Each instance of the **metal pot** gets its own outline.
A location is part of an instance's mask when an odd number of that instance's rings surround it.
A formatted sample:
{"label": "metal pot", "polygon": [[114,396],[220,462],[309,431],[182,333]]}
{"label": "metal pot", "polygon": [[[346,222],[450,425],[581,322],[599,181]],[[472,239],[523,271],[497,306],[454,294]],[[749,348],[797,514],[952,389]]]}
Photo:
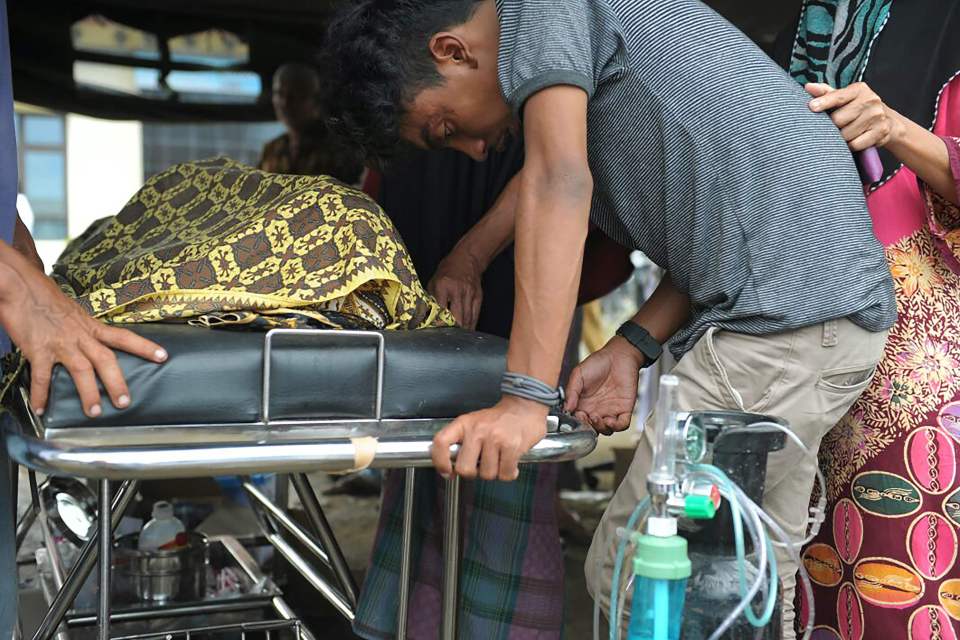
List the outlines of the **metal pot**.
{"label": "metal pot", "polygon": [[206,536],[192,531],[188,536],[188,543],[180,549],[170,550],[141,551],[137,549],[139,533],[128,534],[117,539],[114,549],[113,562],[115,594],[124,600],[156,604],[161,604],[172,601],[190,601],[203,599],[206,591],[207,567],[209,563],[209,544]]}

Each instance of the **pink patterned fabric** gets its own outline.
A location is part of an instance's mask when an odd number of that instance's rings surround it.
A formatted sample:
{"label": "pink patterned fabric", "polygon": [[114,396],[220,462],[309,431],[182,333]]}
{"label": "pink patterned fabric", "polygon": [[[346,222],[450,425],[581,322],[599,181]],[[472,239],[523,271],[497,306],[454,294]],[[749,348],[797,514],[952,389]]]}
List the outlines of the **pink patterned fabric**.
{"label": "pink patterned fabric", "polygon": [[[889,246],[912,234],[925,225],[926,211],[924,200],[921,196],[917,177],[910,169],[903,167],[896,175],[881,187],[870,194],[867,199],[874,226],[876,236],[884,246]],[[960,118],[960,78],[955,78],[943,92],[938,110],[939,116],[933,130],[935,134],[942,136],[959,134],[957,122]]]}
{"label": "pink patterned fabric", "polygon": [[[815,639],[868,640],[900,638],[911,640],[957,640],[960,635],[960,565],[958,557],[958,529],[960,525],[960,260],[960,209],[932,192],[906,167],[867,197],[878,238],[883,242],[895,283],[899,316],[871,386],[823,441],[820,458],[828,483],[828,517],[815,541],[804,550],[803,561],[815,583]],[[935,132],[942,137],[949,150],[953,174],[960,191],[960,137],[960,111],[960,79],[954,79],[941,97]],[[809,609],[801,596],[800,619],[805,624]]]}

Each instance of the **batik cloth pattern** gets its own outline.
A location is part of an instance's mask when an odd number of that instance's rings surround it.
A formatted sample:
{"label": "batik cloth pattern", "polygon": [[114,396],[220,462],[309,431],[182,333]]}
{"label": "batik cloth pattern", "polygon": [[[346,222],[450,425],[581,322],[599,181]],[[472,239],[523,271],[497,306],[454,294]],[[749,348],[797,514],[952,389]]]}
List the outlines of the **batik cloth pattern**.
{"label": "batik cloth pattern", "polygon": [[[958,530],[960,523],[960,274],[955,253],[960,232],[960,210],[924,187],[918,194],[925,216],[919,229],[885,248],[895,281],[899,316],[872,384],[835,429],[824,438],[819,456],[828,484],[827,520],[814,542],[804,550],[803,561],[815,584],[816,638],[854,640],[889,638],[956,640],[960,637],[960,569],[958,563]],[[917,184],[915,176],[905,169],[871,196],[871,211],[882,211],[890,194]],[[948,139],[954,161],[954,175],[960,188],[960,139]],[[960,85],[954,83],[952,93],[960,99]],[[809,609],[801,599],[801,620]],[[878,232],[883,232],[883,218],[877,218]]]}
{"label": "batik cloth pattern", "polygon": [[92,315],[113,323],[184,321],[207,325],[252,324],[259,326],[316,326],[324,328],[407,329],[454,325],[454,319],[423,290],[399,235],[375,202],[362,193],[326,176],[297,176],[265,173],[224,158],[179,164],[149,179],[117,215],[97,222],[67,247],[54,268],[54,279]]}
{"label": "batik cloth pattern", "polygon": [[[108,323],[181,322],[207,327],[232,326],[263,330],[280,327],[373,330],[410,329],[455,325],[455,320],[422,287],[400,236],[373,199],[329,177],[269,174],[224,158],[179,164],[149,179],[117,215],[100,220],[67,246],[54,268],[53,278],[86,312]],[[0,399],[24,364],[17,353],[0,362]]]}

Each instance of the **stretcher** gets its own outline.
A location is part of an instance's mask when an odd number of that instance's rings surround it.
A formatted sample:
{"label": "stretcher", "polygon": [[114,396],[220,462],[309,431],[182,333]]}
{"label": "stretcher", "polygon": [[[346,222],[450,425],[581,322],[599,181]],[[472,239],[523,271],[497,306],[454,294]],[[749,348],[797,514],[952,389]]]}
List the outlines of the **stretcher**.
{"label": "stretcher", "polygon": [[[62,368],[54,372],[48,406],[41,418],[30,410],[26,379],[12,389],[15,419],[3,434],[11,458],[34,472],[98,480],[98,523],[70,571],[58,570],[57,591],[35,638],[45,640],[57,634],[79,590],[99,560],[98,638],[109,639],[111,622],[110,579],[113,531],[137,491],[138,481],[149,479],[239,475],[269,540],[282,556],[348,620],[353,620],[358,590],[306,473],[315,471],[342,472],[365,468],[406,469],[397,638],[405,637],[409,585],[414,496],[413,469],[430,466],[432,435],[458,415],[495,404],[505,363],[505,340],[452,328],[399,332],[374,332],[277,329],[265,333],[197,328],[179,324],[145,324],[128,328],[162,345],[170,354],[167,362],[159,366],[122,353],[117,355],[131,390],[132,404],[122,412],[106,404],[98,419],[85,418],[71,379]],[[596,433],[568,416],[555,413],[548,417],[547,436],[522,459],[526,463],[558,462],[582,457],[595,448]],[[459,548],[459,479],[446,481],[442,639],[455,639]],[[310,526],[303,527],[287,514],[283,491],[272,501],[249,478],[253,473],[285,473],[300,499]],[[293,613],[279,597],[273,604],[279,617],[292,620]],[[306,550],[322,571],[291,544],[284,532]],[[309,639],[308,629],[297,631]]]}

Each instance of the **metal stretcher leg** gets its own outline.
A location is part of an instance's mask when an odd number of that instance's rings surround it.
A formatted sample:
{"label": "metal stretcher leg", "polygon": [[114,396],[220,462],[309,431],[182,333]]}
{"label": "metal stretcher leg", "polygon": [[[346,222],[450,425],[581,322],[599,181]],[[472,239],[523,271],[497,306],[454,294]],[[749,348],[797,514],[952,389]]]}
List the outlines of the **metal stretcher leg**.
{"label": "metal stretcher leg", "polygon": [[403,511],[399,586],[396,640],[406,640],[406,634],[409,602],[412,553],[412,540],[414,509],[416,469],[412,468],[405,469],[404,482]]}
{"label": "metal stretcher leg", "polygon": [[297,523],[259,491],[249,480],[245,480],[242,486],[251,500],[251,505],[263,528],[267,540],[287,561],[298,573],[348,620],[352,622],[355,616],[354,605],[348,601],[348,597],[339,589],[329,584],[295,548],[286,542],[280,532],[281,527],[290,533],[318,559],[333,571],[331,559],[334,555],[343,556],[338,546],[334,546],[326,551]]}
{"label": "metal stretcher leg", "polygon": [[34,523],[37,519],[38,513],[38,509],[31,498],[31,504],[17,523],[16,530],[15,549],[18,553],[25,539]]}
{"label": "metal stretcher leg", "polygon": [[291,474],[291,480],[307,516],[327,553],[333,571],[337,578],[344,593],[352,608],[356,609],[358,588],[333,532],[327,520],[306,474]]}
{"label": "metal stretcher leg", "polygon": [[[48,520],[47,511],[44,509],[40,511],[38,519],[42,538],[46,549],[55,588],[58,590],[62,588],[65,580],[65,572],[57,545],[53,535],[51,526]],[[35,472],[30,470],[28,476],[32,504],[38,505],[42,504]]]}
{"label": "metal stretcher leg", "polygon": [[454,476],[449,480],[445,481],[446,487],[446,497],[444,513],[445,523],[443,542],[443,558],[444,562],[443,573],[441,640],[457,640],[457,621],[459,581],[460,547],[460,514],[459,509],[460,487],[460,476]]}
{"label": "metal stretcher leg", "polygon": [[[32,640],[49,640],[54,635],[83,585],[91,573],[97,560],[96,550],[99,544],[100,534],[97,530],[84,545],[73,568],[66,577],[64,584],[57,594]],[[139,481],[125,481],[115,497],[112,504],[108,538],[112,538],[112,534],[135,495],[139,487]]]}
{"label": "metal stretcher leg", "polygon": [[110,640],[110,617],[112,537],[110,482],[105,479],[99,482],[99,556],[99,619],[98,640]]}

